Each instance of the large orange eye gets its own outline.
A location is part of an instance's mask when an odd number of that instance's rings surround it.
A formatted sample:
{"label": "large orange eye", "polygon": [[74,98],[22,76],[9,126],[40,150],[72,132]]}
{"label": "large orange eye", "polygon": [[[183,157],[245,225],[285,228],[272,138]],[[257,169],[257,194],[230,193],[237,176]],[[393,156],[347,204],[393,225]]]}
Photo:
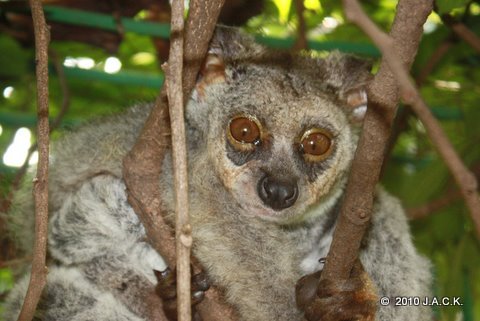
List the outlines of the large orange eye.
{"label": "large orange eye", "polygon": [[229,121],[228,136],[229,140],[236,149],[244,151],[253,149],[257,145],[261,142],[261,129],[260,124],[256,118],[248,116],[238,116]]}
{"label": "large orange eye", "polygon": [[331,134],[322,129],[314,128],[305,132],[302,137],[300,144],[301,150],[304,154],[306,160],[314,162],[323,160],[330,154],[332,147],[332,138]]}

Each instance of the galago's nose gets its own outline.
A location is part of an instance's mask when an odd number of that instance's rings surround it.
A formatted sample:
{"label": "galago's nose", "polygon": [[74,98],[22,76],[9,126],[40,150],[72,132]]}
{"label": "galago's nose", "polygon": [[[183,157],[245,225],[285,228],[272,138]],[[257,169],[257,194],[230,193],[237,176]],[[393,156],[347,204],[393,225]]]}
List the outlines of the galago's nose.
{"label": "galago's nose", "polygon": [[275,178],[267,174],[259,180],[257,187],[257,192],[260,198],[264,204],[275,210],[281,210],[292,206],[296,201],[298,197],[298,189],[297,184],[295,180],[283,180]]}

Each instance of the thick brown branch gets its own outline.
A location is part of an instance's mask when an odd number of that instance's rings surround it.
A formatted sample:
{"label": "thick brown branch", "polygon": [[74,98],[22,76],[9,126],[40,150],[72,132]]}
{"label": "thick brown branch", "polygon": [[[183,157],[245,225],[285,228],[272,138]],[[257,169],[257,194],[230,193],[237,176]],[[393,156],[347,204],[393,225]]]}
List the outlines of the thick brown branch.
{"label": "thick brown branch", "polygon": [[[170,117],[171,121],[172,153],[175,187],[175,207],[176,211],[175,220],[176,250],[177,288],[177,302],[178,320],[183,321],[190,321],[192,316],[191,309],[190,259],[191,241],[191,234],[185,235],[186,230],[190,231],[189,224],[187,159],[185,129],[183,108],[184,102],[182,83],[183,59],[183,47],[184,21],[183,17],[184,9],[184,4],[183,0],[174,0],[172,3],[171,20],[171,28],[170,47],[168,65],[164,69],[166,73],[166,83]],[[186,237],[190,237],[190,242],[182,242]]]}
{"label": "thick brown branch", "polygon": [[353,14],[349,17],[358,24],[375,42],[382,52],[388,64],[396,78],[402,94],[403,101],[411,107],[425,126],[428,135],[432,142],[450,170],[456,182],[459,187],[469,209],[476,228],[477,235],[480,239],[480,199],[477,189],[478,185],[475,177],[464,164],[456,152],[445,133],[419,93],[413,82],[409,77],[407,72],[402,66],[393,47],[387,42],[383,42],[381,39],[385,34],[378,30],[374,30],[369,28],[368,18],[359,14]]}
{"label": "thick brown branch", "polygon": [[[147,236],[152,245],[164,258],[170,266],[174,266],[175,258],[175,243],[172,229],[163,221],[159,184],[160,166],[166,149],[169,145],[169,124],[165,90],[162,89],[153,109],[145,124],[142,132],[135,145],[124,160],[123,169],[123,174],[128,193],[128,200],[144,225]],[[160,306],[154,304],[147,313],[150,321],[167,321]]]}
{"label": "thick brown branch", "polygon": [[[173,231],[165,222],[162,216],[164,210],[159,196],[161,191],[158,184],[163,157],[169,144],[168,118],[166,98],[166,91],[163,89],[135,145],[124,160],[123,173],[129,196],[129,201],[145,227],[148,239],[152,245],[166,260],[170,267],[174,267],[175,257],[175,251]],[[206,1],[195,0],[190,2],[189,15],[185,29],[184,44],[183,89],[184,97],[189,97],[195,83],[198,72],[208,48],[208,44],[211,37],[221,8],[225,0]],[[199,312],[204,320],[215,321],[226,321],[235,320],[233,310],[224,303],[220,293],[217,289],[213,288],[206,292],[206,297],[198,307]],[[200,268],[194,264],[195,270]]]}
{"label": "thick brown branch", "polygon": [[48,54],[49,32],[45,19],[42,6],[40,0],[31,0],[30,3],[34,26],[36,53],[37,96],[38,134],[37,132],[38,141],[39,159],[37,167],[37,174],[34,180],[35,228],[35,238],[31,273],[29,287],[18,320],[30,320],[34,317],[35,310],[46,282],[47,273],[46,262],[47,231],[48,221],[48,157],[49,147],[48,90]]}
{"label": "thick brown branch", "polygon": [[184,97],[190,97],[190,94],[195,84],[199,70],[207,52],[209,43],[212,36],[215,25],[225,0],[203,1],[197,0],[190,1],[189,15],[185,25],[184,50],[184,60],[183,81]]}
{"label": "thick brown branch", "polygon": [[[369,103],[363,130],[355,156],[340,214],[327,260],[321,278],[348,278],[354,262],[357,257],[363,235],[368,225],[372,208],[376,185],[379,177],[380,171],[398,100],[398,90],[396,80],[384,57],[380,68],[369,89]],[[432,1],[400,0],[398,4],[395,18],[390,35],[392,40],[382,33],[380,37],[373,39],[376,43],[383,42],[390,46],[386,51],[390,56],[394,50],[399,53],[400,59],[392,64],[394,68],[410,67],[416,53],[423,30],[422,26],[432,9]],[[345,11],[348,18],[356,21],[367,34],[380,32],[376,26],[370,21],[356,1],[352,0],[344,0]]]}

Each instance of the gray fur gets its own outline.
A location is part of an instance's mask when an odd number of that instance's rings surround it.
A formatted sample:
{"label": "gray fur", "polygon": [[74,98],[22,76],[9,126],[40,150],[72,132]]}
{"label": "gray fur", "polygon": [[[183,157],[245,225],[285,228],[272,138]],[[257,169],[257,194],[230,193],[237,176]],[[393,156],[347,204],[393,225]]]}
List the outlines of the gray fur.
{"label": "gray fur", "polygon": [[[206,91],[195,91],[186,108],[189,161],[190,206],[194,240],[193,250],[216,285],[225,289],[228,301],[239,311],[242,321],[301,320],[302,316],[295,306],[294,291],[296,281],[303,275],[321,268],[317,260],[325,256],[330,245],[333,227],[358,138],[358,127],[350,121],[353,110],[345,103],[348,93],[365,85],[369,77],[363,62],[334,53],[326,60],[304,56],[273,53],[234,31],[218,30],[209,52],[222,58],[226,66],[224,83],[200,84]],[[50,252],[58,267],[52,267],[46,294],[42,301],[42,320],[139,320],[144,318],[145,306],[137,293],[155,284],[152,269],[162,269],[164,262],[145,241],[145,232],[126,200],[125,187],[121,178],[122,159],[133,144],[152,106],[139,105],[120,115],[86,126],[66,136],[53,146],[50,175],[51,211],[49,239]],[[379,188],[373,215],[373,223],[361,253],[361,260],[374,281],[380,296],[428,296],[430,284],[429,263],[414,251],[404,213],[397,200]],[[252,155],[242,155],[232,149],[225,137],[229,119],[240,112],[256,116],[268,132],[269,141]],[[257,181],[266,173],[297,181],[300,195],[294,206],[275,212],[263,204],[256,193]],[[325,128],[332,132],[334,145],[333,153],[319,164],[306,164],[296,146],[297,137],[312,126]],[[401,308],[379,307],[377,320],[431,320],[430,309],[415,307]],[[167,152],[160,183],[170,222],[174,212],[171,157]],[[7,320],[14,320],[23,288],[20,284],[10,296]],[[50,305],[60,298],[65,301],[61,309]],[[31,213],[28,201],[18,212]],[[91,306],[106,306],[90,313]]]}

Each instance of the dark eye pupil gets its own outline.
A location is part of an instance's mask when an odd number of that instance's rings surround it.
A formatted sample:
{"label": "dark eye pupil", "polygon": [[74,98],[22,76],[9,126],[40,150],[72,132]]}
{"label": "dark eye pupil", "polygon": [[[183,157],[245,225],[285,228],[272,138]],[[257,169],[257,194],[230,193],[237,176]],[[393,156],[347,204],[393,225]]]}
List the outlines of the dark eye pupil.
{"label": "dark eye pupil", "polygon": [[329,137],[322,133],[312,133],[305,138],[302,142],[303,152],[309,154],[319,156],[327,153],[330,148],[331,142]]}
{"label": "dark eye pupil", "polygon": [[230,124],[230,132],[232,137],[236,140],[243,143],[253,143],[259,139],[260,134],[260,130],[254,120],[244,117],[238,117],[240,118],[233,119]]}

